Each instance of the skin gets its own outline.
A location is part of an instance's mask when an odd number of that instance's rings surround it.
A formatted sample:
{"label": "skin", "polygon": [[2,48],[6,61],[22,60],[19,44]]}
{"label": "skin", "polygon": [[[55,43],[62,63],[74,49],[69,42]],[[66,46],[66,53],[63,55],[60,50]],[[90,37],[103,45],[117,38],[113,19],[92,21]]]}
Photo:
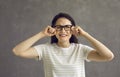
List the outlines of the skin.
{"label": "skin", "polygon": [[[56,31],[56,29],[51,27],[52,26],[47,26],[46,28],[37,34],[29,38],[17,45],[13,48],[13,53],[18,56],[26,58],[34,58],[38,57],[38,52],[37,54],[36,50],[31,46],[39,40],[43,38],[48,37],[55,35],[56,35],[56,36],[58,40],[58,41],[57,45],[61,47],[64,47],[65,48],[70,46],[70,44],[69,40],[72,34],[78,37],[83,37],[93,46],[95,50],[93,50],[89,53],[87,58],[92,61],[102,62],[105,61],[109,61],[113,59],[114,57],[114,56],[111,50],[109,49],[99,41],[93,37],[88,33],[85,31],[79,26],[72,27],[70,31],[65,31],[64,28],[60,31]],[[64,18],[60,18],[56,21],[56,25],[71,25],[71,23],[68,19]]]}

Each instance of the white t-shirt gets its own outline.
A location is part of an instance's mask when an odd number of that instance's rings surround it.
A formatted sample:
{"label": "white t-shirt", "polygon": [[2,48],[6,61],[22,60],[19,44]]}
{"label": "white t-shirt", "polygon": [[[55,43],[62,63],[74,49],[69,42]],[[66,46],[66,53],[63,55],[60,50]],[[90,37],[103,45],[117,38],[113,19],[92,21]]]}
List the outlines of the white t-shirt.
{"label": "white t-shirt", "polygon": [[72,43],[71,44],[68,48],[62,48],[56,45],[55,43],[53,44],[45,43],[47,44],[44,44],[38,45],[34,47],[38,53],[39,55],[39,60],[41,60],[42,58],[44,65],[44,67],[45,77],[85,77],[85,73],[84,60],[87,60],[87,56],[90,51],[94,49],[85,45],[80,44]]}

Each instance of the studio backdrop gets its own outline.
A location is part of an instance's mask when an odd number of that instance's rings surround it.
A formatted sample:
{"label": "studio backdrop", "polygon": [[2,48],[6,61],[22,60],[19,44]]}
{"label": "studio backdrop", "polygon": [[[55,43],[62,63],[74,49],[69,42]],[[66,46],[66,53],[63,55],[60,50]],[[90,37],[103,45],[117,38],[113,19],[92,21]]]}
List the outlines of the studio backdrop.
{"label": "studio backdrop", "polygon": [[[86,62],[86,77],[119,77],[120,75],[120,59],[119,61],[120,55],[120,5],[120,0],[0,0],[0,77],[44,77],[43,62],[32,59],[26,59],[18,57],[13,54],[12,49],[15,45],[19,43],[44,29],[47,25],[51,25],[51,21],[54,16],[60,12],[64,12],[69,14],[73,17],[77,24],[78,25],[80,26],[94,37],[103,43],[109,48],[112,50],[115,55],[115,59],[109,62]],[[50,37],[39,40],[35,45],[44,43],[49,42],[50,42]],[[79,38],[79,43],[90,45],[84,38]]]}

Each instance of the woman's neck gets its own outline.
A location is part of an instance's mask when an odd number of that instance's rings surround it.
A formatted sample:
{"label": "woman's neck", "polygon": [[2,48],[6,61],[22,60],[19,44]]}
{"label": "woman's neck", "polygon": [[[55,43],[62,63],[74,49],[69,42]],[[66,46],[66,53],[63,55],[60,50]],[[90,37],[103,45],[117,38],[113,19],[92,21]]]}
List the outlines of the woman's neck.
{"label": "woman's neck", "polygon": [[70,42],[58,42],[57,45],[61,47],[66,48],[70,46]]}

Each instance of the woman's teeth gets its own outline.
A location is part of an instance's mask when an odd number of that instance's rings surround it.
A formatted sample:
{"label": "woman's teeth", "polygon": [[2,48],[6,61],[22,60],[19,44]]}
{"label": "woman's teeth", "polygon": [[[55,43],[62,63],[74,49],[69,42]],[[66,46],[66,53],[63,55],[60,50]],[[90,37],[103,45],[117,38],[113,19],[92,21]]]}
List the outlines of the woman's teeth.
{"label": "woman's teeth", "polygon": [[61,36],[63,37],[68,35],[64,34],[60,34],[60,36]]}

